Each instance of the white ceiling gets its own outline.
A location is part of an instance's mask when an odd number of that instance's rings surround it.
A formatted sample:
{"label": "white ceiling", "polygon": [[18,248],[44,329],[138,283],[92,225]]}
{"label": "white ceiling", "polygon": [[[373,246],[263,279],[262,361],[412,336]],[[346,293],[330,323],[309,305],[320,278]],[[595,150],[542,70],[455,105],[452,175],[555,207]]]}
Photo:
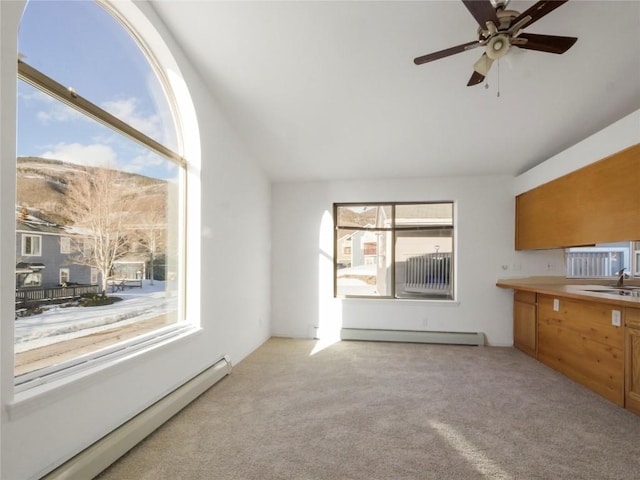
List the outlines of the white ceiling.
{"label": "white ceiling", "polygon": [[[477,24],[460,0],[442,1],[366,1],[282,2],[156,1],[153,6],[192,61],[253,154],[273,180],[345,179],[521,173],[640,108],[640,1],[596,1],[572,0],[530,26],[525,32],[579,37],[577,43],[562,56],[514,48],[488,73],[488,85],[465,86],[482,49],[476,49],[416,67],[412,58],[476,39]],[[522,12],[535,2],[513,0],[507,8]]]}

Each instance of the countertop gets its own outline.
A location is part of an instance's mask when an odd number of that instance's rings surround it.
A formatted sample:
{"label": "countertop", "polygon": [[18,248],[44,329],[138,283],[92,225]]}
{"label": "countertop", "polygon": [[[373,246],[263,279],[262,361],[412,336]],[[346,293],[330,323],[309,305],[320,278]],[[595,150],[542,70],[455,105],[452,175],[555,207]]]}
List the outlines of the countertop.
{"label": "countertop", "polygon": [[[529,277],[525,278],[517,278],[501,279],[495,284],[499,287],[548,295],[583,300],[588,300],[626,307],[635,307],[640,308],[640,297],[594,292],[588,290],[615,290],[612,286],[616,281],[606,280],[600,283],[594,280],[582,280],[568,279],[561,277]],[[637,281],[628,281],[624,284],[632,286],[639,286]]]}

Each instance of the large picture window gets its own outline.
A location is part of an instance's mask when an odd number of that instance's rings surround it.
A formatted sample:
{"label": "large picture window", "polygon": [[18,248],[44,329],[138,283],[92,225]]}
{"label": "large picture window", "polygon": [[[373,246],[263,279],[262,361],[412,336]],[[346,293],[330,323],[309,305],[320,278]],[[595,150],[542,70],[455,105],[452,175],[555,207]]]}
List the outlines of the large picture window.
{"label": "large picture window", "polygon": [[334,266],[335,295],[341,297],[365,297],[431,299],[450,300],[454,298],[454,210],[452,202],[434,203],[334,204],[335,231]]}
{"label": "large picture window", "polygon": [[[22,255],[42,255],[36,264],[16,257],[16,312],[21,312],[15,323],[15,364],[16,386],[26,388],[33,381],[41,382],[47,375],[87,364],[88,356],[104,359],[121,347],[151,343],[185,327],[185,278],[184,263],[186,162],[179,152],[181,142],[168,83],[141,39],[105,0],[94,1],[28,1],[19,30],[16,231],[38,232],[24,238]],[[58,302],[68,308],[42,308]]]}

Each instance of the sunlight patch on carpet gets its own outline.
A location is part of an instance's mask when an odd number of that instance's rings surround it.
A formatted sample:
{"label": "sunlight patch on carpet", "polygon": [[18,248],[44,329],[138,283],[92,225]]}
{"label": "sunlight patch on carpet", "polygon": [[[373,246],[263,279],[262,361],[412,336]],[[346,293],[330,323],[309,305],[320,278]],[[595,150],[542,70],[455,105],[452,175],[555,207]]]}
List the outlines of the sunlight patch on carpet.
{"label": "sunlight patch on carpet", "polygon": [[339,337],[332,337],[320,339],[317,341],[309,355],[312,356],[329,347],[336,343],[341,341]]}
{"label": "sunlight patch on carpet", "polygon": [[506,472],[497,464],[481,452],[461,434],[450,426],[446,424],[435,421],[430,421],[429,424],[435,430],[459,453],[479,472],[488,478],[495,480],[512,480],[512,476]]}

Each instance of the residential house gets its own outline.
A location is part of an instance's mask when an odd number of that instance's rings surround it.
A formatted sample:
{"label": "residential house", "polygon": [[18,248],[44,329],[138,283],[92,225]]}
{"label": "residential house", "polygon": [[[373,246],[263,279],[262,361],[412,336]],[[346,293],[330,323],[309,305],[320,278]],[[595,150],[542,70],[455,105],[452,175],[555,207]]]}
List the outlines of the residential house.
{"label": "residential house", "polygon": [[367,265],[375,266],[378,252],[379,235],[373,232],[365,231],[357,231],[343,236],[338,239],[337,252],[337,260],[338,264],[344,267],[355,267]]}
{"label": "residential house", "polygon": [[75,262],[72,247],[72,238],[77,242],[78,234],[72,232],[63,226],[52,224],[32,215],[24,213],[17,216],[16,223],[16,288],[40,287],[45,288],[63,285],[80,284],[84,285],[97,284],[99,280],[99,270]]}

